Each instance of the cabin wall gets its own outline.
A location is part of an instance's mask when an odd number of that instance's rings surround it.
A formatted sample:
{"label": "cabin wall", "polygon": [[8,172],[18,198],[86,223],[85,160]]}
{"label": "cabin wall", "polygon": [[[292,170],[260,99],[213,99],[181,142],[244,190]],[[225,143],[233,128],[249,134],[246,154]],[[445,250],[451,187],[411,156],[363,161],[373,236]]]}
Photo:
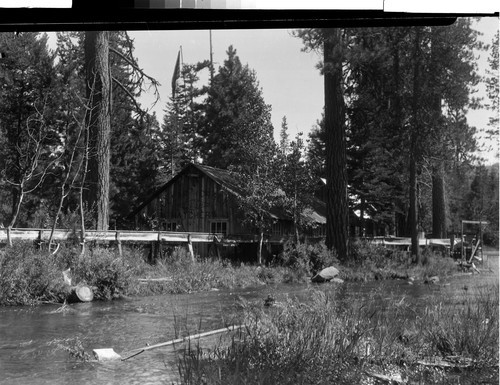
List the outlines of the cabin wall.
{"label": "cabin wall", "polygon": [[241,215],[238,219],[238,211],[235,198],[229,194],[218,184],[197,169],[193,168],[180,175],[146,206],[141,211],[138,216],[137,227],[141,229],[157,229],[165,231],[200,232],[223,232],[227,234],[249,233],[242,224]]}

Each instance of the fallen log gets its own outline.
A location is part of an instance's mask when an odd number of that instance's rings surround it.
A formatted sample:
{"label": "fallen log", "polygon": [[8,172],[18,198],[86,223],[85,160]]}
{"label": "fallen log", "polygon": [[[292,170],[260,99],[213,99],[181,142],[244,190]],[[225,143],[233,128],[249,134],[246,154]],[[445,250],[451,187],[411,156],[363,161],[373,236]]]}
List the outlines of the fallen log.
{"label": "fallen log", "polygon": [[66,285],[67,291],[66,302],[70,303],[81,302],[91,302],[93,299],[93,292],[91,288],[86,284],[80,283],[76,285],[72,285],[71,271],[70,267],[62,272],[64,284]]}
{"label": "fallen log", "polygon": [[91,302],[93,299],[93,293],[92,289],[88,286],[84,284],[78,284],[80,285],[70,287],[69,293],[66,299],[67,303],[84,302]]}

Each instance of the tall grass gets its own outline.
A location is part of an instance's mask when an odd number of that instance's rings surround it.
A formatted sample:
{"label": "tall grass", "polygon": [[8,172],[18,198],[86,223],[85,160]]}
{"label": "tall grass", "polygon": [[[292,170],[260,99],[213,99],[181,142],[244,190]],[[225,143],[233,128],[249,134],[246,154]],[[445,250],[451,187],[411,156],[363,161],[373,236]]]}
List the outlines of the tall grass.
{"label": "tall grass", "polygon": [[395,279],[404,279],[412,276],[416,278],[422,278],[434,276],[450,276],[458,271],[456,262],[451,258],[434,252],[430,249],[424,249],[422,252],[421,264],[414,264],[406,251],[388,249],[380,245],[372,244],[363,240],[358,240],[352,243],[350,253],[350,260],[341,266],[341,278],[351,281],[361,281]]}
{"label": "tall grass", "polygon": [[241,264],[237,266],[232,265],[230,261],[218,260],[197,260],[193,261],[183,248],[177,248],[169,255],[158,261],[146,271],[146,275],[151,278],[156,277],[167,277],[171,280],[159,282],[151,282],[147,285],[143,285],[139,294],[158,293],[184,293],[239,287],[258,286],[264,284],[284,282],[291,269],[282,267],[267,267]]}
{"label": "tall grass", "polygon": [[[443,383],[448,376],[442,369],[424,366],[418,362],[429,357],[459,356],[473,365],[468,370],[490,368],[492,364],[498,365],[498,287],[478,294],[476,299],[448,307],[442,303],[443,298],[427,307],[417,307],[406,299],[382,299],[376,294],[371,298],[361,301],[354,300],[344,293],[330,294],[314,291],[307,303],[292,300],[288,300],[269,310],[246,306],[246,333],[226,346],[221,346],[206,354],[197,347],[189,349],[180,361],[179,368],[182,384],[348,384],[369,383],[369,372],[398,377],[413,383]],[[443,341],[449,341],[451,351],[443,352]]]}
{"label": "tall grass", "polygon": [[424,309],[422,333],[429,342],[431,350],[445,356],[457,356],[471,358],[475,365],[498,365],[499,303],[499,292],[497,287],[481,287],[471,293],[467,292],[456,298],[451,304],[435,301]]}

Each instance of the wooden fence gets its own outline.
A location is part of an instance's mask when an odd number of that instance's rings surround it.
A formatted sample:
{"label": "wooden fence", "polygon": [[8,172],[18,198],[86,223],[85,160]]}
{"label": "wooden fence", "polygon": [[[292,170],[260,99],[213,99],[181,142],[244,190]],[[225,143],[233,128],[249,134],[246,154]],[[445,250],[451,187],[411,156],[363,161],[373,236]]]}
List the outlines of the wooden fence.
{"label": "wooden fence", "polygon": [[[407,246],[411,246],[411,238],[399,237],[375,237],[371,238],[365,238],[365,240],[375,244],[380,244],[384,246],[398,246],[402,247]],[[419,246],[431,246],[444,247],[449,248],[451,244],[450,239],[424,238],[418,238]]]}
{"label": "wooden fence", "polygon": [[[213,233],[187,232],[146,231],[111,230],[105,231],[85,230],[85,242],[97,241],[98,242],[144,242],[148,243],[153,242],[176,243],[200,243],[215,242],[228,244],[235,243],[253,243],[258,242],[257,236],[246,234],[227,236],[223,234]],[[10,230],[10,236],[13,241],[33,241],[46,242],[50,239],[51,229],[34,229],[20,228]],[[62,229],[58,229],[54,231],[52,239],[56,242],[71,240],[81,240],[81,232],[72,230]],[[7,243],[7,229],[0,229],[0,243]]]}
{"label": "wooden fence", "polygon": [[[117,230],[100,231],[92,230],[85,230],[85,242],[97,241],[108,242],[143,242],[148,243],[153,242],[176,243],[205,243],[214,242],[225,244],[248,243],[253,243],[258,242],[258,236],[250,234],[227,235],[215,233],[187,232],[149,231]],[[19,228],[10,230],[12,240],[48,242],[50,235],[51,229],[44,229]],[[370,242],[387,246],[411,246],[411,238],[393,237],[375,237],[364,239]],[[53,241],[58,242],[70,240],[81,240],[81,232],[77,230],[57,229],[53,235]],[[423,238],[419,239],[419,246],[439,246],[450,247],[450,239],[432,239]],[[278,244],[283,243],[287,240],[286,236],[279,237],[274,236],[264,241]],[[7,243],[7,229],[0,229],[0,243]]]}

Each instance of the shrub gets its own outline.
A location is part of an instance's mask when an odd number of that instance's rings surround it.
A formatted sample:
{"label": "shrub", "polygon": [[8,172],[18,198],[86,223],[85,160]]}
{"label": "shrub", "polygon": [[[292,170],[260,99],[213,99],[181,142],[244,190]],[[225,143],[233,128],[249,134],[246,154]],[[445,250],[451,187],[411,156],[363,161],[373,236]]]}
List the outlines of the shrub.
{"label": "shrub", "polygon": [[297,274],[310,275],[324,268],[338,263],[338,262],[335,252],[328,250],[324,242],[312,243],[304,243],[296,244],[289,242],[287,242],[278,260],[281,265],[292,268]]}
{"label": "shrub", "polygon": [[123,258],[119,257],[116,251],[99,247],[89,248],[82,257],[79,248],[62,246],[57,254],[53,255],[46,251],[37,249],[28,243],[20,243],[11,248],[0,249],[0,305],[34,304],[41,301],[62,302],[66,299],[69,287],[63,281],[62,271],[71,268],[72,284],[84,283],[92,287],[95,299],[110,299],[119,296],[137,292],[137,276],[146,270],[145,263],[137,251],[125,248]]}
{"label": "shrub", "polygon": [[58,268],[56,259],[48,253],[43,253],[34,249],[31,245],[24,243],[17,243],[11,248],[5,248],[0,251],[0,305],[28,305],[36,303],[40,301],[59,301],[66,296],[66,289],[63,283],[61,272]]}
{"label": "shrub", "polygon": [[[126,257],[121,258],[115,250],[96,247],[87,251],[84,256],[75,256],[74,266],[72,269],[75,283],[78,282],[84,283],[94,288],[94,297],[97,299],[110,299],[125,295],[132,290],[132,286],[135,284],[136,278],[134,271],[136,267],[132,264],[129,264]],[[134,261],[133,263],[140,263],[140,261]]]}

